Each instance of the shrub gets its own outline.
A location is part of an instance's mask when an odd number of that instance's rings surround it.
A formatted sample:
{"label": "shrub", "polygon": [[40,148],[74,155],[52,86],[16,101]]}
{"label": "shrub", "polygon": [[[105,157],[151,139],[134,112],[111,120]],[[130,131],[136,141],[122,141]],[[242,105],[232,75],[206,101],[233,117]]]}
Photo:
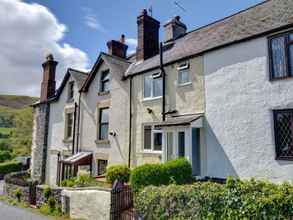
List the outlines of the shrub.
{"label": "shrub", "polygon": [[116,166],[111,166],[107,168],[106,174],[106,178],[107,182],[112,183],[116,180],[126,183],[129,181],[130,173],[130,169],[125,165],[114,165]]}
{"label": "shrub", "polygon": [[148,185],[158,186],[161,185],[167,185],[171,183],[184,184],[192,182],[192,169],[190,164],[185,158],[182,158],[167,162],[164,164],[147,164],[139,166],[132,171],[130,181],[132,186],[135,191],[137,191]]}
{"label": "shrub", "polygon": [[15,161],[12,161],[8,162],[0,163],[0,174],[8,174],[8,173],[20,171],[22,169],[22,165],[21,162]]}
{"label": "shrub", "polygon": [[56,207],[56,202],[54,198],[53,197],[49,197],[48,201],[48,205],[50,212],[54,212],[54,211]]}
{"label": "shrub", "polygon": [[49,186],[45,186],[43,193],[46,200],[48,200],[52,193],[52,191],[50,187]]}
{"label": "shrub", "polygon": [[12,154],[8,151],[0,151],[0,163],[4,162],[5,161],[13,159],[12,158]]}
{"label": "shrub", "polygon": [[15,192],[15,197],[16,197],[18,202],[22,201],[21,200],[22,195],[22,191],[21,188],[17,188]]}
{"label": "shrub", "polygon": [[226,220],[245,219],[254,219],[258,220],[273,219],[288,219],[293,212],[293,185],[288,183],[279,184],[275,184],[263,181],[249,180],[243,181],[230,179],[223,185],[217,183],[207,182],[199,182],[188,185],[173,185],[157,187],[153,186],[148,186],[136,194],[135,201],[135,207],[144,219],[212,219]]}

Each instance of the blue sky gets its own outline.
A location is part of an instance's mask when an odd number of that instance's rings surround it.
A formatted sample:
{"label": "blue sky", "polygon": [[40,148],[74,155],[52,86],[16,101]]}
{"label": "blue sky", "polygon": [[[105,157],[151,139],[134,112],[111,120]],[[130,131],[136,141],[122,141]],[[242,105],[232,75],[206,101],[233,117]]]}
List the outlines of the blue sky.
{"label": "blue sky", "polygon": [[24,2],[32,3],[35,2],[45,6],[56,16],[59,22],[65,24],[68,29],[62,41],[66,42],[87,53],[89,60],[90,68],[101,50],[102,51],[107,51],[106,42],[111,39],[118,39],[123,32],[127,38],[136,39],[136,18],[142,9],[152,6],[153,10],[153,16],[161,22],[161,37],[163,36],[162,31],[162,26],[167,20],[175,15],[180,15],[183,22],[185,22],[189,31],[198,27],[212,22],[251,6],[263,1],[259,0],[222,0],[218,1],[212,0],[176,0],[186,9],[186,13],[177,7],[176,7],[173,0],[120,0],[30,0]]}

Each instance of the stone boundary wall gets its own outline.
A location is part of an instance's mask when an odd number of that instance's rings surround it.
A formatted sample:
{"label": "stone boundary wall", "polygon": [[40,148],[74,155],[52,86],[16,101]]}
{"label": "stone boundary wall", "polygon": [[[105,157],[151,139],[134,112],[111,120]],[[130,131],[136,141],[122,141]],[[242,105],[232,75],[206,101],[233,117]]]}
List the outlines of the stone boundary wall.
{"label": "stone boundary wall", "polygon": [[4,194],[13,199],[17,199],[16,196],[16,191],[17,189],[21,189],[22,193],[21,201],[22,199],[22,201],[30,203],[31,199],[30,201],[31,195],[31,191],[30,186],[21,186],[5,182],[4,187]]}
{"label": "stone boundary wall", "polygon": [[[38,185],[36,188],[36,205],[38,208],[42,206],[43,204],[47,202],[47,200],[44,195],[44,189],[49,186],[43,185]],[[62,190],[65,188],[59,187],[50,187],[51,191],[51,195],[55,200],[57,204],[61,206],[61,196]]]}

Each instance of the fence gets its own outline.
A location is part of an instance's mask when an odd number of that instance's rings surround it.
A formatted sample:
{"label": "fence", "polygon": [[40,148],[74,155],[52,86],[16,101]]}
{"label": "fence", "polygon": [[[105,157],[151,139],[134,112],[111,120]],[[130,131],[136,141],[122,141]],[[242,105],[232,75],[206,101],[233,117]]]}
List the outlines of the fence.
{"label": "fence", "polygon": [[128,185],[122,184],[124,183],[115,182],[112,189],[111,194],[111,208],[110,219],[113,220],[140,220],[142,219],[138,216],[133,208],[133,192],[130,186]]}

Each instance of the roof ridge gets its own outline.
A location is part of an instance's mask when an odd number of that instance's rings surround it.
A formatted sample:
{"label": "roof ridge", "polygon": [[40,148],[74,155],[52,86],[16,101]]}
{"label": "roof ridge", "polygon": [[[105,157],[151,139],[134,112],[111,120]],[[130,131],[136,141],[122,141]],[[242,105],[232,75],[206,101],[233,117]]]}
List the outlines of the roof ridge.
{"label": "roof ridge", "polygon": [[[205,25],[201,26],[190,31],[186,33],[183,37],[189,34],[200,30],[213,25],[219,23],[223,21],[225,21],[225,20],[240,14],[245,12],[262,5],[270,1],[273,1],[271,0],[265,0],[257,4],[251,6],[245,9],[243,9],[239,11],[225,17],[217,20]],[[178,39],[180,39],[179,37]]]}
{"label": "roof ridge", "polygon": [[102,54],[109,57],[116,59],[120,61],[124,61],[123,62],[131,64],[131,62],[130,62],[126,59],[122,58],[118,56],[107,54],[109,53],[101,52],[101,54]]}
{"label": "roof ridge", "polygon": [[81,70],[75,69],[70,67],[69,69],[68,67],[68,71],[71,71],[69,70],[73,71],[83,74],[88,75],[88,72],[83,71]]}

